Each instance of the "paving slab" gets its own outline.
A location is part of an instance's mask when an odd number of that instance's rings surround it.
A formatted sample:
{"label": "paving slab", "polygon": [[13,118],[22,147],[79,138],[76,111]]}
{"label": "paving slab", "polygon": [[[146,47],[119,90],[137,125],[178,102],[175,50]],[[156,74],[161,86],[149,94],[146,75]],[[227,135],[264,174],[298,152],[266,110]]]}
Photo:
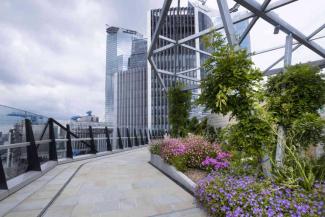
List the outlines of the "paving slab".
{"label": "paving slab", "polygon": [[[0,202],[0,216],[37,216],[72,175],[75,174],[69,183],[46,211],[44,216],[49,217],[96,217],[100,217],[111,216],[115,217],[160,216],[183,216],[196,217],[207,216],[204,212],[196,206],[193,196],[148,163],[150,156],[149,152],[147,148],[140,148],[131,151],[107,156],[85,161],[76,162],[59,165],[37,180]],[[81,164],[85,164],[77,172],[76,171]]]}

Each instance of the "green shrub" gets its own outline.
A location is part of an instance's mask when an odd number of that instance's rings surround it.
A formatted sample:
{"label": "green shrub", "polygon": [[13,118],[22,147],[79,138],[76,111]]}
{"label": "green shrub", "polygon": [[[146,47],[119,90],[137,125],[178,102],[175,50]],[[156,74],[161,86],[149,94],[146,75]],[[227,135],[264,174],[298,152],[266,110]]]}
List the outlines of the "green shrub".
{"label": "green shrub", "polygon": [[313,172],[313,166],[309,158],[307,158],[298,154],[294,145],[290,147],[286,144],[285,150],[287,154],[284,163],[283,167],[279,167],[273,162],[274,167],[273,169],[275,177],[275,181],[291,188],[298,187],[300,186],[306,190],[311,191],[315,181],[315,176]]}
{"label": "green shrub", "polygon": [[185,172],[187,169],[187,158],[184,154],[183,156],[175,156],[170,159],[170,163],[178,170],[182,172]]}
{"label": "green shrub", "polygon": [[150,149],[150,153],[157,155],[160,155],[161,151],[161,141],[157,142],[157,141],[151,144],[150,143],[149,151]]}
{"label": "green shrub", "polygon": [[318,180],[322,182],[325,181],[325,155],[322,156],[322,157],[316,160],[314,160],[312,161],[313,169],[312,169],[315,176],[316,180]]}

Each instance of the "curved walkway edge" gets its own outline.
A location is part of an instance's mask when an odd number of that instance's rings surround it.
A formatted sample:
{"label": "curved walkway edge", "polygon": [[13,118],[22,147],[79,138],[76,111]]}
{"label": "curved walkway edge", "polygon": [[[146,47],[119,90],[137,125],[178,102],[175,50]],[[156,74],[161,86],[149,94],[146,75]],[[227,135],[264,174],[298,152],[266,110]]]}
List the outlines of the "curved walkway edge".
{"label": "curved walkway edge", "polygon": [[0,216],[13,216],[17,217],[22,216],[45,216],[49,217],[54,216],[60,217],[83,216],[98,216],[102,217],[109,216],[196,216],[205,216],[204,212],[197,207],[192,196],[155,168],[148,163],[150,156],[148,149],[145,147],[125,152],[92,159],[60,165],[32,183],[0,202]]}

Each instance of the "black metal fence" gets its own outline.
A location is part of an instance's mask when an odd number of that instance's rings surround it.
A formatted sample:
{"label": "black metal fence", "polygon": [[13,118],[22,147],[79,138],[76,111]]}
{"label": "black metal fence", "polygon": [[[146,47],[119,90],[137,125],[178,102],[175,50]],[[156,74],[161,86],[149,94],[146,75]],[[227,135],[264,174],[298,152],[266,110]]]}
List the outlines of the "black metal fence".
{"label": "black metal fence", "polygon": [[6,137],[7,141],[0,144],[0,189],[8,189],[7,182],[11,179],[16,177],[29,171],[41,171],[41,165],[49,161],[58,161],[64,159],[72,159],[77,158],[81,155],[95,154],[101,152],[112,151],[115,149],[123,149],[148,144],[149,140],[163,138],[164,130],[133,129],[123,128],[117,128],[115,135],[113,129],[106,126],[92,126],[70,129],[73,127],[68,124],[64,126],[60,123],[52,118],[45,119],[40,123],[34,124],[32,119],[28,117],[20,120],[18,128],[10,131],[10,135],[6,136],[0,130],[0,139]]}

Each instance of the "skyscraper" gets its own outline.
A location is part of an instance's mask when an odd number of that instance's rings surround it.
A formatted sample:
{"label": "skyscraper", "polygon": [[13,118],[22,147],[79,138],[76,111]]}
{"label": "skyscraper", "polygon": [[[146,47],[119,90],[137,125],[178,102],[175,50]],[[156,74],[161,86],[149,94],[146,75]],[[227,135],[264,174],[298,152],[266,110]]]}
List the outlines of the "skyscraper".
{"label": "skyscraper", "polygon": [[124,71],[128,69],[129,61],[131,55],[132,49],[132,41],[135,39],[140,39],[144,37],[135,31],[118,27],[113,26],[109,26],[106,30],[107,34],[106,53],[106,65],[105,98],[105,120],[109,126],[116,127],[117,125],[117,94],[118,86],[117,80],[118,76],[118,72]]}
{"label": "skyscraper", "polygon": [[132,42],[132,48],[128,63],[128,69],[119,71],[117,75],[117,126],[121,128],[135,128],[142,129],[147,128],[147,81],[147,40],[143,39],[134,39]]}
{"label": "skyscraper", "polygon": [[[214,11],[215,16],[211,16],[212,11],[204,6],[189,1],[188,6],[179,8],[170,8],[163,26],[160,33],[161,36],[155,46],[154,51],[171,43],[167,39],[177,40],[182,39],[200,32],[211,27],[221,21],[220,16]],[[210,51],[205,46],[201,37],[190,40],[185,43],[181,46],[174,47],[169,49],[160,50],[153,55],[154,62],[159,70],[171,72],[181,73],[187,77],[177,79],[177,80],[190,86],[196,84],[191,78],[199,80],[205,76],[206,72],[201,67],[209,56],[201,52],[197,52],[194,50]],[[168,118],[168,110],[167,97],[159,81],[157,76],[152,70],[150,65],[148,65],[148,128],[155,129],[169,129]],[[148,41],[150,42],[156,28],[160,15],[161,9],[154,9],[149,12],[148,17],[148,30],[147,28]],[[174,83],[174,76],[166,73],[161,75],[167,89]],[[235,24],[235,29],[238,35],[244,30],[249,21],[242,23]],[[199,107],[192,108],[192,116],[198,116],[203,115],[203,108]],[[249,49],[250,45],[249,36],[242,42],[242,46]],[[201,90],[197,89],[193,91],[193,100],[199,95]]]}
{"label": "skyscraper", "polygon": [[[111,26],[106,29],[107,35],[106,71],[105,116],[106,121],[111,127],[128,128],[147,128],[155,130],[169,129],[168,118],[168,110],[167,97],[161,86],[155,73],[152,72],[150,66],[147,62],[147,40],[140,34],[135,31]],[[195,82],[188,78],[193,78],[199,80],[205,76],[206,72],[201,67],[209,56],[203,52],[196,52],[195,49],[209,52],[209,49],[205,47],[202,38],[196,38],[186,42],[183,46],[174,47],[160,52],[154,55],[154,61],[159,69],[177,73],[181,72],[187,77],[181,78],[177,78],[177,80],[188,85],[195,85]],[[156,45],[155,50],[170,43],[165,37],[175,40],[181,39],[192,35],[209,28],[221,21],[220,15],[212,16],[208,8],[191,2],[190,1],[187,7],[181,7],[178,13],[178,8],[170,8],[166,20],[160,33],[161,37]],[[158,21],[161,9],[155,9],[148,12],[148,30],[147,34],[150,42]],[[175,81],[174,75],[162,74],[161,76],[168,89]],[[202,107],[194,107],[191,112],[191,116],[201,116],[206,115]],[[238,34],[244,30],[248,23],[236,23],[235,28]],[[249,35],[241,45],[249,49],[250,48]],[[201,90],[197,89],[193,91],[193,101],[198,95]]]}

